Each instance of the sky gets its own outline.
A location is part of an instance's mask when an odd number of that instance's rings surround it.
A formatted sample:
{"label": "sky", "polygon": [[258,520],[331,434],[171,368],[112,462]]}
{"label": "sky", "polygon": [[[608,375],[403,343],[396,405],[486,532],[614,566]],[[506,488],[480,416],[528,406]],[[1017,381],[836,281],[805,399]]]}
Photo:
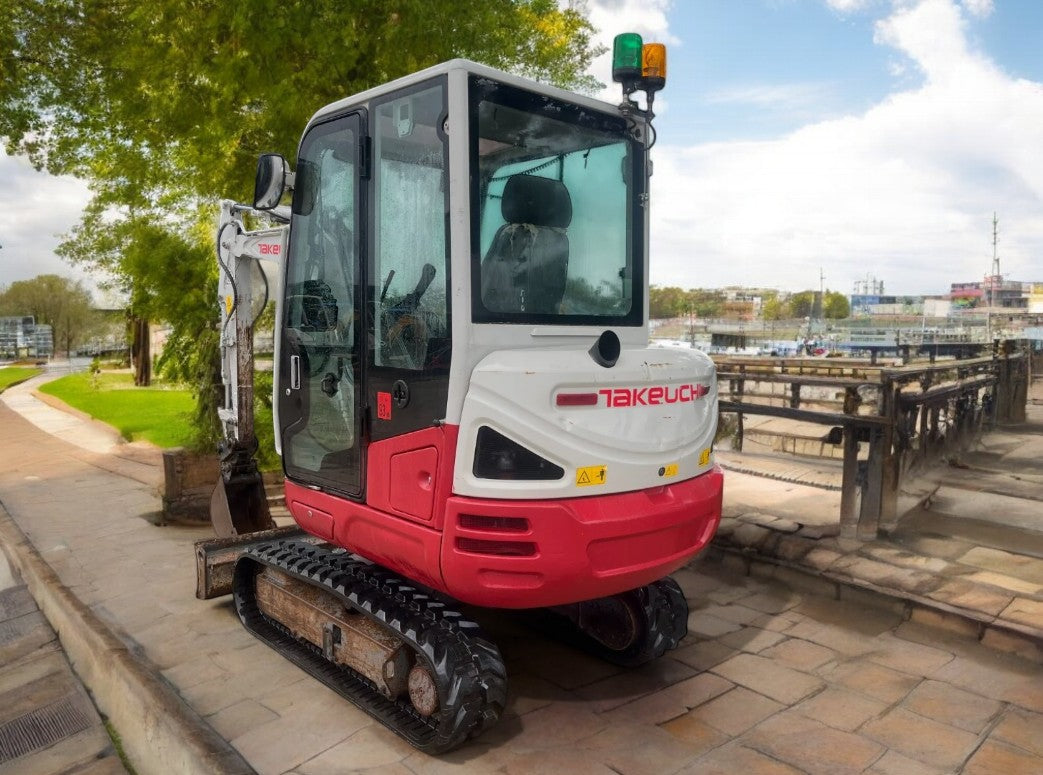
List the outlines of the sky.
{"label": "sky", "polygon": [[[619,31],[635,31],[668,47],[668,82],[655,101],[657,134],[651,204],[651,283],[684,287],[759,286],[797,291],[820,286],[850,294],[856,281],[877,279],[889,294],[945,294],[951,282],[980,281],[993,267],[992,219],[998,218],[998,256],[1006,279],[1043,281],[1043,60],[1038,48],[1043,36],[1043,3],[1038,0],[587,0],[589,15],[606,46]],[[60,237],[76,223],[89,194],[81,182],[34,172],[26,161],[0,155],[0,286],[49,271],[93,282],[53,254]],[[615,103],[619,100],[607,53],[594,63],[594,74],[608,85],[601,96]]]}

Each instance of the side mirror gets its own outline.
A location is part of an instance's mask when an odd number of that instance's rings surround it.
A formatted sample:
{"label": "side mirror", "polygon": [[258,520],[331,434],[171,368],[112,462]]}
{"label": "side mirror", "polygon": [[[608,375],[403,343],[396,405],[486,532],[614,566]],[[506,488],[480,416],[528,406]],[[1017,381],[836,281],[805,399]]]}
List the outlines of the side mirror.
{"label": "side mirror", "polygon": [[254,209],[265,211],[274,209],[280,202],[287,183],[287,161],[279,154],[264,154],[259,157],[255,182],[254,197]]}

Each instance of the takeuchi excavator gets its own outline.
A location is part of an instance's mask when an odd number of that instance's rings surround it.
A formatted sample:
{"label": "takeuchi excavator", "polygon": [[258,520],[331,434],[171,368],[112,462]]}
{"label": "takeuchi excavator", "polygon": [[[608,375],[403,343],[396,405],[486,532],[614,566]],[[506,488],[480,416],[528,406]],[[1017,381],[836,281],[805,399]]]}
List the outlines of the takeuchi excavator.
{"label": "takeuchi excavator", "polygon": [[[715,366],[702,352],[648,347],[649,189],[654,94],[665,82],[665,49],[631,34],[616,39],[613,77],[622,84],[623,103],[615,106],[458,59],[323,107],[309,121],[297,151],[295,170],[278,154],[260,157],[253,205],[224,202],[218,234],[224,382],[222,476],[211,500],[218,538],[197,545],[199,597],[233,593],[236,610],[248,630],[425,752],[453,749],[495,723],[507,702],[507,676],[500,652],[459,606],[541,610],[575,643],[621,666],[639,666],[675,647],[687,632],[687,603],[670,575],[706,546],[721,519],[722,475],[712,453],[718,410]],[[276,300],[274,407],[276,442],[285,472],[285,502],[297,526],[273,527],[254,459],[252,322],[269,298]]]}

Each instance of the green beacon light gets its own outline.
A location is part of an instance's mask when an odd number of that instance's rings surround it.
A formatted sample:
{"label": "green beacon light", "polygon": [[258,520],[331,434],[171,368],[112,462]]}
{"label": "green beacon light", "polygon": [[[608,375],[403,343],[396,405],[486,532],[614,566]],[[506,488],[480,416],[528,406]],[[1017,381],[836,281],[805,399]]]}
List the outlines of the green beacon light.
{"label": "green beacon light", "polygon": [[643,42],[641,36],[636,33],[621,33],[614,38],[613,48],[612,73],[613,81],[622,83],[624,87],[624,92],[628,94],[636,89],[637,81],[642,77],[642,56]]}

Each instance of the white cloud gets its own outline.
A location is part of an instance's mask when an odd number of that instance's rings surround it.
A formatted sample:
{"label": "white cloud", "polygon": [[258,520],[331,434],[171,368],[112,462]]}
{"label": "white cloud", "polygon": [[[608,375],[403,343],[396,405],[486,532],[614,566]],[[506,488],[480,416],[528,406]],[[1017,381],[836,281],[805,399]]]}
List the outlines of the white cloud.
{"label": "white cloud", "polygon": [[78,223],[83,208],[90,198],[86,183],[71,177],[57,177],[35,171],[24,158],[8,156],[0,150],[0,178],[3,182],[0,209],[0,286],[46,274],[55,274],[83,281],[96,297],[95,278],[70,265],[53,253],[63,235]]}
{"label": "white cloud", "polygon": [[986,59],[969,52],[966,39],[966,22],[958,6],[949,0],[923,0],[914,6],[898,10],[891,16],[877,23],[874,38],[878,44],[890,46],[913,60],[929,81],[961,80],[967,73],[992,68]]}
{"label": "white cloud", "polygon": [[963,0],[962,4],[965,9],[972,15],[980,18],[984,18],[990,15],[994,9],[993,0]]}
{"label": "white cloud", "polygon": [[824,100],[832,96],[833,84],[814,82],[811,83],[764,84],[716,89],[709,92],[706,96],[706,101],[711,104],[726,104],[730,103],[749,104],[765,107],[785,106],[790,108],[821,105]]}
{"label": "white cloud", "polygon": [[999,216],[1001,268],[1008,278],[1039,281],[1043,251],[1043,156],[1039,152],[1039,127],[1043,125],[1043,84],[1011,78],[966,45],[964,13],[954,0],[924,0],[900,6],[877,25],[876,40],[907,57],[924,76],[921,86],[893,94],[863,114],[811,124],[778,139],[760,142],[723,142],[686,147],[656,146],[653,185],[652,282],[690,287],[743,283],[799,289],[817,286],[819,266],[823,268],[828,286],[847,292],[853,282],[871,272],[896,292],[946,292],[951,281],[979,279],[991,266],[991,221],[994,210]]}
{"label": "white cloud", "polygon": [[855,11],[859,11],[867,7],[873,0],[826,0],[826,4],[832,9],[841,13],[850,13]]}

